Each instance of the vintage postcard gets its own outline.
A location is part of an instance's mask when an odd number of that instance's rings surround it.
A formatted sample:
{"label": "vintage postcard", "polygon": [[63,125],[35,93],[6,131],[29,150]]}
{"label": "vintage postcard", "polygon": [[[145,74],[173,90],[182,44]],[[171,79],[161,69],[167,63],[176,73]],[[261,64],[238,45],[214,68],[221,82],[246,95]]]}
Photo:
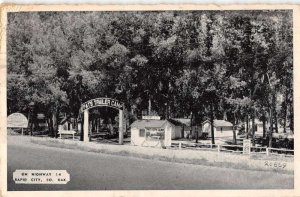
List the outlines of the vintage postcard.
{"label": "vintage postcard", "polygon": [[1,196],[95,196],[145,196],[149,195],[172,196],[299,196],[299,126],[299,56],[299,7],[294,5],[1,5],[1,79],[0,83],[1,175]]}

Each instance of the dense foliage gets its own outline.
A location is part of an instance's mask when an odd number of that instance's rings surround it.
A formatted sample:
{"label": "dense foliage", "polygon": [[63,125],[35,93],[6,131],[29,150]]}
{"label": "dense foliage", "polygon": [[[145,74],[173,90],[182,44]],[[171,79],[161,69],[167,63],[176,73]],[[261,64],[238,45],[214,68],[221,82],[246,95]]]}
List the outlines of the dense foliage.
{"label": "dense foliage", "polygon": [[[277,132],[280,125],[293,131],[293,95],[292,12],[283,10],[262,11],[166,11],[144,12],[48,12],[8,13],[7,48],[8,88],[7,86],[8,113],[20,111],[28,114],[30,103],[34,102],[36,111],[45,113],[55,131],[57,127],[57,119],[61,111],[77,118],[81,103],[96,97],[109,97],[117,99],[125,103],[130,120],[138,118],[144,110],[160,115],[164,118],[177,117],[191,117],[195,125],[206,119],[227,119],[236,125],[243,121],[248,122],[258,118],[263,121],[274,122],[266,129]],[[251,134],[247,126],[246,131]]]}

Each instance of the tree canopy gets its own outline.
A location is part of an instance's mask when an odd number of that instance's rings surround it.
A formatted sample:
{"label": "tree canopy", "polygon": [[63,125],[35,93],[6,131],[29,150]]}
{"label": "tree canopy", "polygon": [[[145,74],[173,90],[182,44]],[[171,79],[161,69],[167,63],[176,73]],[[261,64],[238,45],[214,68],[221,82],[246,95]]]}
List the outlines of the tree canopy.
{"label": "tree canopy", "polygon": [[96,97],[111,97],[124,102],[130,116],[135,119],[141,115],[143,110],[158,114],[164,118],[193,116],[195,123],[209,118],[226,119],[235,124],[255,118],[272,122],[271,127],[278,131],[277,122],[293,130],[293,36],[292,12],[287,10],[267,10],[247,11],[150,11],[128,12],[17,12],[8,14],[7,45],[7,53],[8,85],[7,89],[8,113],[19,111],[27,113],[31,102],[35,103],[39,111],[44,112],[50,119],[62,112],[77,118],[81,103]]}

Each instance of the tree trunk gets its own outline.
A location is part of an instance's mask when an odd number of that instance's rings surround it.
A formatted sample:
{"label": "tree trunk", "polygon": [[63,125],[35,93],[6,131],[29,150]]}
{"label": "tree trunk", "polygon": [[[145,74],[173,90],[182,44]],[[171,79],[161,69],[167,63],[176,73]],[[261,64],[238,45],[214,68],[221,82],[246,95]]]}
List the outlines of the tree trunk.
{"label": "tree trunk", "polygon": [[148,115],[151,115],[151,98],[149,96],[148,105]]}
{"label": "tree trunk", "polygon": [[254,147],[255,144],[255,109],[252,109],[252,114],[251,112],[252,120],[252,141]]}
{"label": "tree trunk", "polygon": [[47,118],[47,124],[48,132],[48,136],[51,136],[51,130],[50,125],[51,123],[50,118]]}
{"label": "tree trunk", "polygon": [[233,129],[233,144],[237,145],[235,144],[237,144],[236,137],[236,126],[234,126]]}
{"label": "tree trunk", "polygon": [[214,133],[214,128],[213,123],[214,119],[213,114],[213,104],[211,101],[210,107],[210,111],[211,111],[210,115],[211,129],[211,139],[212,137],[211,141],[212,139],[212,144],[215,144]]}
{"label": "tree trunk", "polygon": [[31,120],[30,133],[32,137],[33,135],[33,130],[37,129],[36,128],[36,122],[35,115],[35,111],[33,108],[31,115]]}
{"label": "tree trunk", "polygon": [[283,133],[286,133],[286,126],[287,116],[286,109],[284,113],[283,127]]}
{"label": "tree trunk", "polygon": [[276,109],[274,109],[273,115],[273,119],[275,127],[274,130],[275,128],[275,133],[278,133],[278,122]]}
{"label": "tree trunk", "polygon": [[170,115],[170,105],[169,100],[166,104],[165,102],[164,115],[165,113],[165,119],[169,119]]}
{"label": "tree trunk", "polygon": [[192,125],[193,119],[193,112],[191,112],[190,125],[190,134],[189,138],[191,138],[192,134],[192,129],[193,123]]}
{"label": "tree trunk", "polygon": [[74,128],[73,128],[77,133],[78,129],[78,125],[77,118],[74,118]]}
{"label": "tree trunk", "polygon": [[55,137],[55,130],[56,118],[55,113],[52,113],[52,127],[53,137]]}
{"label": "tree trunk", "polygon": [[33,120],[32,118],[33,122],[33,129],[36,131],[40,130],[39,129],[37,120],[35,112],[33,115]]}
{"label": "tree trunk", "polygon": [[48,126],[49,130],[49,134],[52,138],[54,135],[53,124],[52,115],[49,119]]}
{"label": "tree trunk", "polygon": [[52,120],[53,118],[53,127],[54,137],[57,138],[58,136],[58,128],[59,122],[58,124],[59,114],[59,109],[56,109],[56,110],[53,114]]}
{"label": "tree trunk", "polygon": [[278,122],[276,108],[275,111],[274,116],[275,128],[275,132],[278,133]]}
{"label": "tree trunk", "polygon": [[199,127],[197,125],[197,130],[196,133],[197,131],[196,139],[196,143],[198,143],[199,135],[199,133],[202,134],[202,128],[201,123],[203,120],[203,115],[200,111],[200,114],[198,114],[199,118],[197,119],[200,123],[200,125],[199,124],[195,124],[200,126]]}
{"label": "tree trunk", "polygon": [[80,134],[80,141],[83,141],[84,135],[83,131],[84,127],[84,112],[81,117],[81,123],[80,128],[81,126],[80,131],[81,129]]}
{"label": "tree trunk", "polygon": [[226,120],[227,122],[227,114],[225,110],[223,113],[223,120]]}
{"label": "tree trunk", "polygon": [[283,113],[284,118],[283,123],[283,133],[286,133],[286,129],[287,115],[287,109],[288,95],[287,89],[286,88],[285,95],[285,99],[283,109],[284,107],[283,111],[284,115]]}
{"label": "tree trunk", "polygon": [[[199,129],[197,125],[195,132],[196,132],[196,143],[198,143],[199,133],[199,131],[200,127]],[[199,120],[201,120],[200,123],[202,121],[202,117],[200,117]]]}
{"label": "tree trunk", "polygon": [[113,123],[111,116],[109,119],[109,126],[110,132],[113,136],[114,131],[113,130],[112,121]]}
{"label": "tree trunk", "polygon": [[195,132],[196,136],[195,134],[196,142],[197,144],[198,142],[199,135],[198,126],[195,126]]}
{"label": "tree trunk", "polygon": [[171,113],[171,106],[169,102],[168,101],[167,108],[168,109],[167,113],[168,111],[167,115],[167,119],[169,119],[171,116],[172,118]]}
{"label": "tree trunk", "polygon": [[294,101],[290,102],[290,130],[293,134],[294,132],[294,122],[293,107],[293,102]]}
{"label": "tree trunk", "polygon": [[30,123],[30,135],[33,136],[33,114],[31,114]]}
{"label": "tree trunk", "polygon": [[234,119],[233,130],[233,144],[236,144],[236,126],[237,124],[236,113],[232,114],[234,115]]}
{"label": "tree trunk", "polygon": [[246,132],[245,130],[246,135],[246,139],[250,138],[249,137],[249,126],[248,113],[246,116]]}
{"label": "tree trunk", "polygon": [[59,117],[60,111],[58,108],[56,115],[56,121],[57,121],[55,125],[56,125],[54,132],[55,130],[55,136],[58,137],[58,133],[59,121]]}
{"label": "tree trunk", "polygon": [[270,129],[268,134],[269,138],[269,147],[272,147],[272,140],[273,126],[273,113],[272,108],[271,106],[270,113]]}
{"label": "tree trunk", "polygon": [[267,117],[263,116],[263,138],[267,137],[266,136],[266,118]]}

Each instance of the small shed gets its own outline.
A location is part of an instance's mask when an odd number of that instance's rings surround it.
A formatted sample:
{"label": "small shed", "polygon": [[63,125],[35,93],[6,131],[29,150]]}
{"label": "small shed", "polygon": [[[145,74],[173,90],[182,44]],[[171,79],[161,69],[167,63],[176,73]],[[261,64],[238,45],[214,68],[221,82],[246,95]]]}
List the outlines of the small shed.
{"label": "small shed", "polygon": [[131,145],[142,146],[159,146],[157,147],[166,146],[171,146],[171,143],[172,139],[180,138],[181,134],[181,126],[171,122],[167,120],[137,120],[131,124]]}
{"label": "small shed", "polygon": [[[191,119],[189,118],[173,118],[169,120],[171,122],[181,126],[181,133],[180,138],[194,138],[196,136],[196,132],[198,128],[201,128],[198,126],[192,126],[192,129],[191,126]],[[199,135],[201,134],[200,132]]]}
{"label": "small shed", "polygon": [[[227,121],[223,120],[215,120],[213,121],[214,133],[214,137],[217,138],[226,138],[233,137],[233,124]],[[208,120],[207,120],[202,123],[202,131],[208,133],[208,137],[211,137],[211,122]]]}
{"label": "small shed", "polygon": [[59,129],[58,130],[70,131],[75,130],[76,130],[76,125],[74,123],[74,118],[69,118],[65,117],[60,121],[59,125]]}

